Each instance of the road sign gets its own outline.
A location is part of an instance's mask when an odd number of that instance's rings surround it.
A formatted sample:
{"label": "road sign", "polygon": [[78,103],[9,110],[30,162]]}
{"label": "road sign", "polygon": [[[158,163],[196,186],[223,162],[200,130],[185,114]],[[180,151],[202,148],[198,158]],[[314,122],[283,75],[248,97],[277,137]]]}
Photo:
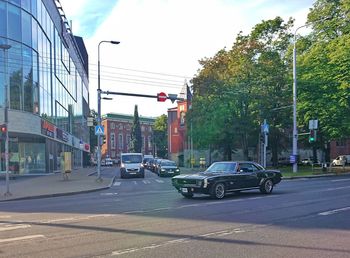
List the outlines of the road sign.
{"label": "road sign", "polygon": [[266,134],[270,133],[269,132],[269,124],[263,124],[263,132]]}
{"label": "road sign", "polygon": [[160,102],[165,102],[167,99],[167,95],[163,92],[161,92],[157,94],[157,101]]}
{"label": "road sign", "polygon": [[318,129],[318,120],[309,120],[309,128],[310,130],[317,129]]}
{"label": "road sign", "polygon": [[104,128],[101,124],[101,126],[97,125],[99,126],[95,126],[95,135],[104,135]]}

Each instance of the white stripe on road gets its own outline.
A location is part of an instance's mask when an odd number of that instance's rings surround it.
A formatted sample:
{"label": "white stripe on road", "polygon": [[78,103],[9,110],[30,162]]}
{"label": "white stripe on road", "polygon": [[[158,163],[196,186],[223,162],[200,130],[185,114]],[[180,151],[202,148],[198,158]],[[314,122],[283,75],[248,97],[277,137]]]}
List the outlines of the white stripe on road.
{"label": "white stripe on road", "polygon": [[137,182],[135,181],[132,182],[136,185],[137,185]]}
{"label": "white stripe on road", "polygon": [[[5,225],[4,227],[0,227],[0,232],[3,231],[7,231],[19,229],[22,229],[31,227],[32,226],[27,224],[24,224],[20,225],[13,226],[9,225]],[[1,223],[0,226],[2,226],[1,224],[3,223]]]}
{"label": "white stripe on road", "polygon": [[335,180],[331,180],[331,182],[337,182],[346,181],[350,181],[350,179],[337,179]]}
{"label": "white stripe on road", "polygon": [[350,207],[344,207],[346,208],[337,209],[324,212],[319,213],[318,215],[325,216],[334,214],[345,211],[350,210]]}
{"label": "white stripe on road", "polygon": [[102,193],[99,195],[104,196],[111,196],[118,195],[118,193]]}
{"label": "white stripe on road", "polygon": [[152,183],[148,180],[142,180],[144,184],[149,184]]}
{"label": "white stripe on road", "polygon": [[350,188],[350,186],[346,186],[344,187],[329,188],[325,190],[327,191],[331,191],[336,190],[346,189]]}
{"label": "white stripe on road", "polygon": [[45,238],[45,236],[43,235],[30,235],[26,236],[13,238],[1,239],[0,238],[0,243],[4,243],[17,241],[26,240],[38,238]]}
{"label": "white stripe on road", "polygon": [[157,181],[159,183],[164,183],[164,181],[163,180],[155,179],[155,181]]}
{"label": "white stripe on road", "polygon": [[117,181],[112,185],[115,186],[120,186],[121,184],[121,182]]}

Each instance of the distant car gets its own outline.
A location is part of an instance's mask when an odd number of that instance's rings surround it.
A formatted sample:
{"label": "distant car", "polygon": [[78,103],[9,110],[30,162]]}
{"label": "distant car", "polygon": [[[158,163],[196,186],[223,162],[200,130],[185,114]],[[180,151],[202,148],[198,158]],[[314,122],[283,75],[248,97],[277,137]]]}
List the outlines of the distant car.
{"label": "distant car", "polygon": [[332,161],[332,166],[343,166],[347,164],[348,163],[350,163],[350,155],[341,155],[337,157]]}
{"label": "distant car", "polygon": [[179,175],[172,178],[172,184],[185,198],[192,198],[194,194],[206,194],[218,199],[224,198],[225,195],[229,193],[239,192],[245,190],[259,189],[261,193],[270,194],[273,190],[274,186],[280,182],[282,178],[281,172],[277,170],[267,170],[257,163],[248,161],[237,162],[228,162],[214,162],[206,171],[190,175]]}
{"label": "distant car", "polygon": [[173,176],[178,175],[180,174],[180,170],[177,165],[176,162],[169,160],[161,160],[159,164],[157,172],[158,176]]}
{"label": "distant car", "polygon": [[106,158],[105,161],[105,166],[113,166],[113,160],[110,158]]}
{"label": "distant car", "polygon": [[144,178],[145,174],[144,172],[144,168],[142,163],[143,157],[142,153],[122,153],[121,156],[121,163],[120,168],[121,178],[131,177],[135,177],[136,176]]}

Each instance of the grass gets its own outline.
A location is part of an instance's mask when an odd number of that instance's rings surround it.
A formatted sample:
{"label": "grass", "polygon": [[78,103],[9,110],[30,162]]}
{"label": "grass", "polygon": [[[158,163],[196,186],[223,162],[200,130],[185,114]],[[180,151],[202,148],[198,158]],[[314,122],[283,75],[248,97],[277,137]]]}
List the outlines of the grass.
{"label": "grass", "polygon": [[[277,168],[283,173],[281,174],[285,177],[296,177],[301,176],[320,175],[334,173],[338,174],[350,171],[349,167],[344,167],[346,168],[340,167],[332,167],[331,170],[328,168],[325,170],[321,169],[323,168],[319,166],[313,166],[315,167],[309,166],[298,166],[298,171],[297,173],[293,173],[292,168],[292,166],[286,166],[284,167]],[[275,168],[270,168],[273,169]]]}

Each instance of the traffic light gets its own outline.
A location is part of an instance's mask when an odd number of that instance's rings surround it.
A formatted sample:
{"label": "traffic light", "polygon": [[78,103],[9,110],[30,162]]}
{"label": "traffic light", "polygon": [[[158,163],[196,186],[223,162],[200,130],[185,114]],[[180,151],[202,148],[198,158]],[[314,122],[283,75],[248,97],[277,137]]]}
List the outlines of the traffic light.
{"label": "traffic light", "polygon": [[311,143],[316,142],[317,131],[312,129],[311,131],[310,129],[309,142]]}
{"label": "traffic light", "polygon": [[0,139],[4,140],[6,139],[7,125],[5,124],[1,124],[0,127]]}
{"label": "traffic light", "polygon": [[101,145],[102,145],[106,143],[106,136],[104,135],[101,136],[101,142],[102,140]]}

